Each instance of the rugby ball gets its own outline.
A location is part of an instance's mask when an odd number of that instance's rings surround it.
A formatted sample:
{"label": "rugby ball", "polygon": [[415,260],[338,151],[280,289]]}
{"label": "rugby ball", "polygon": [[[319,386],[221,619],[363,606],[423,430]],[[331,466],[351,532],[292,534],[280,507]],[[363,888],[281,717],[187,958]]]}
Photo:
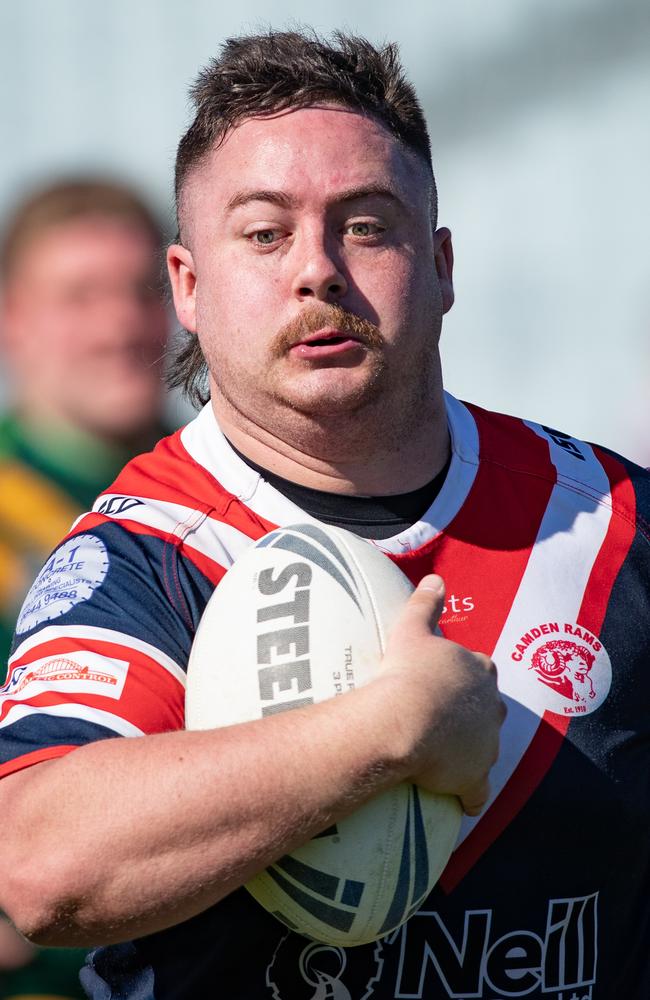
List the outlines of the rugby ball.
{"label": "rugby ball", "polygon": [[[341,695],[375,677],[391,626],[413,587],[401,571],[375,546],[342,529],[307,522],[272,531],[246,550],[225,574],[206,607],[192,647],[187,676],[186,727],[204,729],[232,725]],[[433,795],[412,784],[403,783],[383,793],[254,877],[245,887],[258,902],[291,929],[317,941],[336,946],[359,945],[380,939],[402,924],[419,907],[439,877],[455,845],[462,813],[456,797]]]}

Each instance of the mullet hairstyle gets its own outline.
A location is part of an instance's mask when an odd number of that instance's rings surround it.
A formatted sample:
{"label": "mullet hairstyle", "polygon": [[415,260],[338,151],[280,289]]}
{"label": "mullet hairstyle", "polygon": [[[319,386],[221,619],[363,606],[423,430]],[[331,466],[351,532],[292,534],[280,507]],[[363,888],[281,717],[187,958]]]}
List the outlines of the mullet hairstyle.
{"label": "mullet hairstyle", "polygon": [[[254,117],[268,117],[289,109],[298,109],[325,102],[347,107],[378,119],[402,144],[422,158],[431,172],[433,196],[432,211],[436,212],[436,194],[427,124],[414,88],[405,78],[396,44],[375,48],[366,38],[335,32],[328,43],[308,28],[233,38],[224,43],[220,56],[211,61],[199,75],[190,92],[196,111],[194,120],[180,141],[176,157],[175,182],[178,240],[182,242],[183,188],[189,174],[209,153],[223,142],[227,134],[245,120]],[[183,331],[167,380],[170,387],[181,388],[193,404],[202,406],[209,398],[207,365],[196,335]]]}

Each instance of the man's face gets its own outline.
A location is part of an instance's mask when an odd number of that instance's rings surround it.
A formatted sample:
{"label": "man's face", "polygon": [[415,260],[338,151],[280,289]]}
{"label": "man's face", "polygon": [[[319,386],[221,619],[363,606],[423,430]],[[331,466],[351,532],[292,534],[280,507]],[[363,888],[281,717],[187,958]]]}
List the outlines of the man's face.
{"label": "man's face", "polygon": [[323,424],[343,416],[381,410],[396,416],[430,394],[432,381],[439,377],[437,346],[443,312],[451,305],[451,252],[448,231],[432,232],[431,178],[424,164],[372,118],[336,106],[295,110],[272,118],[246,120],[188,176],[180,208],[185,247],[171,247],[168,257],[178,316],[185,327],[198,334],[211,372],[213,404],[219,414],[278,433],[298,413]]}
{"label": "man's face", "polygon": [[59,419],[109,438],[128,438],[152,426],[161,404],[161,361],[167,334],[165,309],[158,288],[156,248],[150,234],[136,223],[99,215],[54,225],[35,236],[21,251],[5,291],[2,322],[6,351],[14,373],[16,403],[28,414]]}

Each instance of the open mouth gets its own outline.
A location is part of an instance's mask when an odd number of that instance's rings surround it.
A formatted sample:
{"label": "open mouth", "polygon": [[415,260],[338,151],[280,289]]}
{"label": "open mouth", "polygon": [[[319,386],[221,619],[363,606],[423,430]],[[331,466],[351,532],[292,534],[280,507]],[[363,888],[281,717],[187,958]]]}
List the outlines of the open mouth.
{"label": "open mouth", "polygon": [[354,339],[344,334],[338,335],[328,335],[308,340],[302,342],[311,347],[316,346],[332,346]]}
{"label": "open mouth", "polygon": [[338,330],[326,331],[321,330],[305,338],[293,346],[291,353],[305,359],[314,359],[329,357],[359,349],[363,347],[362,343],[356,338]]}

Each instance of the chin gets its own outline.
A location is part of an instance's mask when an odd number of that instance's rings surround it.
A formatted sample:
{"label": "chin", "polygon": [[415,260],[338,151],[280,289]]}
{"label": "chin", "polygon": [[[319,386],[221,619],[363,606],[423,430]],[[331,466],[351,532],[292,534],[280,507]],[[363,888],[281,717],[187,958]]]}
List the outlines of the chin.
{"label": "chin", "polygon": [[297,411],[317,417],[339,416],[343,413],[354,413],[374,403],[382,394],[381,372],[377,371],[353,374],[350,370],[324,369],[312,374],[309,379],[283,387],[276,395],[277,399]]}

